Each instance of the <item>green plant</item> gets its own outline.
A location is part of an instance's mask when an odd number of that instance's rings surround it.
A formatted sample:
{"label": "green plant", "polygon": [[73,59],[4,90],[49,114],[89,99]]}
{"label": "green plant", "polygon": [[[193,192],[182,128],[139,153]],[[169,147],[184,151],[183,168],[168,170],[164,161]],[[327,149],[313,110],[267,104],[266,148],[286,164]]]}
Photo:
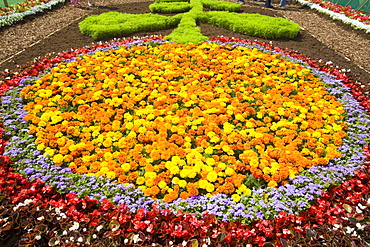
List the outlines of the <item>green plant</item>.
{"label": "green plant", "polygon": [[189,11],[191,7],[189,3],[185,2],[166,2],[162,3],[154,3],[148,6],[151,12],[160,13],[179,13]]}
{"label": "green plant", "polygon": [[85,35],[90,36],[96,40],[100,40],[113,37],[117,37],[130,34],[141,31],[155,31],[173,27],[177,25],[180,21],[181,15],[170,17],[154,14],[141,14],[138,19],[138,15],[114,12],[109,12],[99,15],[93,15],[88,17],[79,24],[80,31]]}
{"label": "green plant", "polygon": [[[79,27],[82,33],[90,36],[97,40],[105,39],[130,34],[141,31],[156,31],[177,26],[171,34],[165,37],[165,39],[181,43],[196,43],[207,40],[209,38],[201,34],[201,30],[197,25],[199,22],[206,23],[227,29],[236,32],[253,36],[271,39],[282,38],[296,38],[301,26],[283,18],[278,18],[254,14],[242,14],[234,12],[240,10],[239,4],[229,2],[212,0],[190,0],[190,2],[170,0],[157,0],[152,4],[149,7],[152,12],[171,13],[186,12],[169,17],[153,14],[142,14],[138,15],[115,13],[105,13],[98,16],[91,16],[79,23]],[[224,11],[216,11],[204,12],[203,7],[216,10],[226,10]]]}
{"label": "green plant", "polygon": [[205,8],[222,11],[239,12],[241,8],[241,5],[236,3],[223,1],[215,0],[201,0],[201,2]]}
{"label": "green plant", "polygon": [[283,18],[279,17],[278,18],[274,17],[266,16],[258,14],[243,14],[233,13],[227,12],[213,11],[211,12],[204,12],[199,19],[201,22],[206,23],[227,29],[236,32],[253,36],[271,39],[284,38],[295,38],[300,30],[300,26],[297,24]]}

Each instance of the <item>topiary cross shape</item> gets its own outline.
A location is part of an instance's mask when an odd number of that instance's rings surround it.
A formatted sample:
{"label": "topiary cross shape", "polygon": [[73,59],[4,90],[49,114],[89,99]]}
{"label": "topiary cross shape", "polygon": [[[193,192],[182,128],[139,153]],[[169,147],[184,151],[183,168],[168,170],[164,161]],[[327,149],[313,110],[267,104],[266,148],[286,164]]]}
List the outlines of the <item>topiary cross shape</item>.
{"label": "topiary cross shape", "polygon": [[[158,31],[169,28],[176,28],[165,39],[185,44],[188,43],[197,43],[210,39],[202,34],[197,22],[206,23],[240,33],[270,39],[283,38],[295,38],[301,27],[297,24],[280,17],[273,17],[257,14],[250,14],[240,13],[241,5],[236,3],[214,0],[182,0],[155,0],[157,1],[149,6],[151,12],[164,13],[179,13],[172,16],[165,16],[153,13],[141,14],[132,14],[113,12],[109,12],[98,15],[93,15],[88,17],[79,24],[80,31],[85,35],[91,36],[96,40],[100,40],[132,34],[136,32],[147,31]],[[209,9],[215,11],[203,11],[203,7]]]}

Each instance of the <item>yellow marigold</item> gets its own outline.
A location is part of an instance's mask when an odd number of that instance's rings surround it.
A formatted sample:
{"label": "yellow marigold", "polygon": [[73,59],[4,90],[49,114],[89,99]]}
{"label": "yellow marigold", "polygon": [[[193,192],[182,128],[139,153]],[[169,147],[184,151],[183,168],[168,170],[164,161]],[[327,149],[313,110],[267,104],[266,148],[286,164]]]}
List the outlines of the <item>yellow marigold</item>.
{"label": "yellow marigold", "polygon": [[180,180],[179,179],[178,184],[181,188],[185,188],[187,184],[186,180]]}
{"label": "yellow marigold", "polygon": [[214,191],[215,189],[214,185],[210,183],[208,183],[206,187],[206,191],[210,193]]}
{"label": "yellow marigold", "polygon": [[216,171],[212,171],[208,173],[207,176],[207,180],[210,182],[215,182],[217,179],[217,173]]}
{"label": "yellow marigold", "polygon": [[136,180],[136,184],[141,185],[145,183],[145,178],[143,177],[138,177]]}
{"label": "yellow marigold", "polygon": [[60,154],[56,154],[53,158],[53,162],[56,163],[62,163],[64,159],[64,156]]}

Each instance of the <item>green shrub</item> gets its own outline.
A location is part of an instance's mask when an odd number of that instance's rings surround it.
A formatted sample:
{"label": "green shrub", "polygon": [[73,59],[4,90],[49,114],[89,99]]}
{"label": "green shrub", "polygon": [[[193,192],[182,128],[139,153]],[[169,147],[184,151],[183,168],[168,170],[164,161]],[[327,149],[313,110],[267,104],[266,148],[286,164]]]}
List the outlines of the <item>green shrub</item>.
{"label": "green shrub", "polygon": [[201,2],[203,5],[203,7],[214,10],[224,11],[235,12],[240,12],[241,6],[241,5],[236,3],[223,1],[215,0],[201,0]]}
{"label": "green shrub", "polygon": [[201,34],[201,30],[200,29],[197,25],[196,21],[197,15],[193,12],[195,11],[190,11],[190,12],[183,14],[182,18],[177,28],[169,35],[164,38],[167,40],[174,41],[178,43],[184,44],[189,43],[198,43],[202,41],[205,41],[209,39],[208,37]]}
{"label": "green shrub", "polygon": [[92,37],[96,40],[118,37],[131,34],[142,31],[157,31],[178,26],[171,34],[165,37],[165,39],[181,43],[196,43],[207,40],[209,38],[201,34],[200,29],[197,25],[198,22],[207,23],[219,27],[243,34],[269,39],[284,38],[295,38],[300,30],[300,26],[286,19],[266,16],[257,14],[243,14],[224,11],[219,11],[203,12],[203,6],[217,10],[224,9],[231,11],[236,11],[240,10],[240,5],[234,3],[215,0],[190,0],[190,2],[183,0],[156,0],[150,7],[152,12],[157,11],[164,13],[173,13],[179,11],[186,11],[182,13],[170,17],[154,14],[126,14],[115,12],[111,12],[90,16],[83,21],[79,23],[80,31],[84,34]]}
{"label": "green shrub", "polygon": [[280,17],[273,17],[257,14],[245,14],[215,11],[210,12],[205,12],[197,19],[201,22],[213,25],[243,34],[269,39],[286,38],[295,38],[298,34],[300,27],[299,25],[295,23]]}
{"label": "green shrub", "polygon": [[133,34],[133,33],[143,31],[157,31],[169,28],[175,27],[179,23],[181,19],[181,15],[178,15],[170,17],[154,14],[132,14],[113,12],[108,12],[98,15],[93,15],[88,17],[84,20],[79,23],[79,28],[81,32],[85,35],[90,36],[95,40],[99,40]]}
{"label": "green shrub", "polygon": [[180,13],[189,11],[191,9],[191,5],[189,3],[185,2],[167,2],[163,3],[154,3],[150,5],[149,6],[150,11],[156,13]]}
{"label": "green shrub", "polygon": [[197,27],[189,27],[191,28],[183,27],[179,27],[175,29],[172,33],[164,38],[165,40],[174,41],[181,44],[195,43],[199,43],[203,41],[205,41],[209,39],[208,37],[201,34],[200,28],[196,26]]}

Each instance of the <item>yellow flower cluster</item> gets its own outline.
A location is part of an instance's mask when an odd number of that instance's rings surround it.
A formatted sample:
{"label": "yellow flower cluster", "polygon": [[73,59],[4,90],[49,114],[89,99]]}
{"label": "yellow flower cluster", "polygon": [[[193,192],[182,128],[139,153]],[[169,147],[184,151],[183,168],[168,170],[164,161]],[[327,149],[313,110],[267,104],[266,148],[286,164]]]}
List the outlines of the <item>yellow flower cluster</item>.
{"label": "yellow flower cluster", "polygon": [[165,43],[161,45],[132,47],[86,55],[72,62],[63,62],[23,91],[21,96],[29,101],[25,108],[29,114],[24,118],[31,123],[30,131],[37,136],[38,149],[43,151],[58,165],[67,166],[75,172],[103,176],[124,184],[134,184],[154,198],[163,198],[167,201],[203,194],[210,195],[224,193],[231,195],[234,200],[240,200],[240,195],[249,194],[250,190],[244,182],[251,173],[256,179],[264,179],[271,188],[283,183],[304,169],[318,165],[325,165],[332,159],[341,156],[336,150],[341,144],[346,126],[342,120],[344,111],[340,103],[328,93],[321,81],[306,69],[297,64],[286,61],[278,55],[259,52],[255,49],[208,43],[186,45]]}

